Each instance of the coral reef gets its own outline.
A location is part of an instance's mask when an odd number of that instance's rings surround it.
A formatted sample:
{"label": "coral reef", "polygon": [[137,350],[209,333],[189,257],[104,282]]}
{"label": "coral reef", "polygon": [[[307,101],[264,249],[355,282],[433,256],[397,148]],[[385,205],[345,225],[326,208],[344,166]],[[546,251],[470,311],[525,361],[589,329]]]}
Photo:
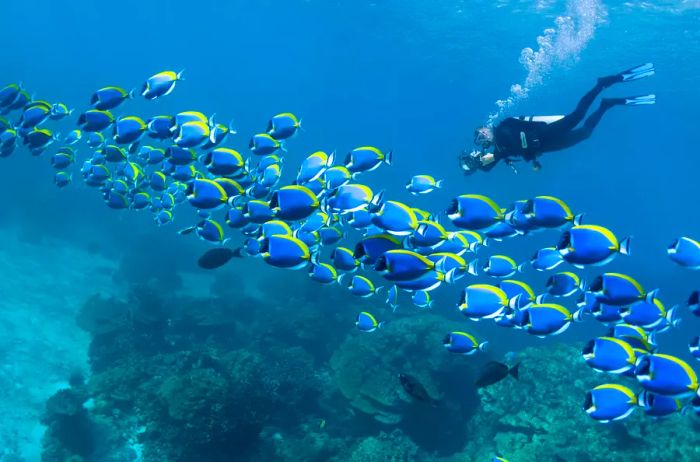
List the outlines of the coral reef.
{"label": "coral reef", "polygon": [[471,438],[460,458],[454,460],[476,462],[487,460],[498,452],[508,459],[523,462],[541,461],[546,456],[547,460],[564,460],[568,462],[586,462],[661,461],[688,462],[700,460],[700,437],[696,430],[699,421],[695,416],[675,415],[663,420],[654,419],[645,415],[639,410],[626,420],[609,424],[602,424],[590,419],[581,408],[586,391],[601,383],[619,382],[635,387],[635,381],[592,371],[581,359],[580,349],[574,346],[560,344],[553,347],[528,348],[518,355],[517,361],[522,361],[519,381],[505,380],[480,391],[482,406],[469,423],[468,430]]}
{"label": "coral reef", "polygon": [[[378,332],[371,334],[352,332],[333,355],[330,361],[336,384],[353,409],[363,415],[371,417],[365,425],[372,429],[372,423],[399,427],[411,439],[425,449],[448,453],[459,450],[466,441],[465,423],[478,403],[474,396],[472,369],[476,361],[473,357],[458,356],[447,353],[442,346],[442,339],[447,331],[464,329],[464,323],[448,321],[439,316],[424,313],[420,316],[401,318],[388,324]],[[439,401],[438,407],[433,407],[428,403],[416,401],[404,392],[398,379],[398,373],[410,373],[425,387],[432,398]]]}

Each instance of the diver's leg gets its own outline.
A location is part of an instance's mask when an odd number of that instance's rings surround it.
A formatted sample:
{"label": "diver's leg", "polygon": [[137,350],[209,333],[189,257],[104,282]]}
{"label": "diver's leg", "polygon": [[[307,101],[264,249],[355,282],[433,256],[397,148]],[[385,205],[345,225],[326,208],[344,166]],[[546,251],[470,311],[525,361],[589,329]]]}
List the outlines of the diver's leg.
{"label": "diver's leg", "polygon": [[582,127],[577,129],[561,133],[554,137],[543,145],[544,150],[549,151],[555,151],[568,148],[575,145],[588,138],[589,138],[607,110],[619,103],[603,100],[598,109],[591,114],[585,121]]}
{"label": "diver's leg", "polygon": [[598,83],[581,98],[573,112],[559,120],[550,124],[544,128],[543,138],[554,138],[562,136],[567,132],[573,130],[584,118],[588,110],[596,98],[606,87],[601,83],[599,78]]}

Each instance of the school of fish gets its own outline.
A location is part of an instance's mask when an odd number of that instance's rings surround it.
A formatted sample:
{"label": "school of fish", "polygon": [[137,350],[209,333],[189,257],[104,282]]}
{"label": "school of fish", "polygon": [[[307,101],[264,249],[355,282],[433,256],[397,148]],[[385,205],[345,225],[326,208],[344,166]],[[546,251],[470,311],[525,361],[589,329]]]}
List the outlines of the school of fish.
{"label": "school of fish", "polygon": [[[200,268],[218,269],[234,258],[258,258],[276,268],[305,269],[311,280],[321,284],[337,284],[356,297],[380,299],[376,304],[396,310],[404,296],[421,310],[434,306],[433,291],[442,285],[464,285],[455,307],[470,320],[490,320],[498,325],[540,337],[558,335],[575,323],[590,319],[610,327],[608,334],[588,341],[581,354],[591,369],[617,378],[591,389],[584,398],[584,411],[592,418],[603,423],[624,419],[637,409],[655,418],[688,411],[700,414],[700,393],[697,374],[685,360],[658,351],[656,336],[677,326],[683,310],[700,317],[700,291],[692,292],[684,306],[664,304],[657,290],[646,290],[630,275],[606,272],[587,283],[575,270],[607,264],[620,254],[630,255],[630,238],[620,239],[604,226],[583,223],[583,214],[574,214],[563,200],[548,195],[519,200],[504,209],[485,195],[461,194],[442,210],[425,211],[389,198],[385,192],[373,190],[361,181],[364,176],[391,165],[393,153],[373,146],[357,146],[340,159],[334,152],[317,151],[306,156],[298,167],[294,184],[280,184],[287,142],[301,131],[301,119],[291,113],[274,114],[263,131],[252,136],[244,153],[225,145],[235,130],[232,124],[220,124],[213,117],[194,110],[143,118],[136,115],[115,115],[137,97],[152,101],[170,94],[184,77],[182,72],[165,71],[149,77],[138,90],[111,86],[97,89],[64,137],[45,127],[63,123],[75,113],[66,104],[35,100],[21,84],[10,84],[0,90],[0,157],[10,156],[21,143],[34,156],[46,155],[56,170],[54,182],[60,189],[69,185],[78,171],[85,184],[102,194],[108,208],[147,211],[159,226],[171,225],[177,208],[194,207],[199,221],[177,232],[197,237],[215,246],[198,259]],[[528,262],[518,264],[511,256],[482,253],[496,242],[548,230],[554,234],[551,246],[536,250]],[[682,267],[700,269],[700,242],[688,237],[679,237],[667,247],[669,258]],[[487,343],[462,330],[445,334],[442,346],[452,354],[470,355],[484,350]],[[424,195],[443,187],[443,180],[418,173],[407,181],[406,188],[412,195]],[[357,314],[356,328],[367,333],[378,331],[386,323],[368,311]],[[542,290],[536,290],[516,277],[527,270],[552,273]],[[689,340],[690,354],[700,361],[700,336]],[[491,284],[460,282],[476,275],[491,277]],[[228,243],[236,235],[244,237],[242,245],[231,248]],[[569,265],[564,271],[554,272],[562,265]]]}

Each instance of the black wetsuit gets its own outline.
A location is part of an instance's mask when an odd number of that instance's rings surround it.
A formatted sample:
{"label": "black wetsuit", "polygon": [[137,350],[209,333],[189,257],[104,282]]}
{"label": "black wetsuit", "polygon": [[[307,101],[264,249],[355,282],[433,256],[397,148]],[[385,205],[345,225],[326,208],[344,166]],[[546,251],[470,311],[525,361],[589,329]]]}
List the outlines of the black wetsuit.
{"label": "black wetsuit", "polygon": [[603,100],[599,108],[588,117],[580,128],[575,128],[585,117],[588,110],[598,95],[606,88],[612,84],[611,77],[599,79],[595,87],[583,96],[573,112],[556,121],[549,123],[541,121],[530,121],[531,117],[511,117],[504,120],[494,128],[494,149],[495,161],[481,168],[486,171],[491,170],[501,159],[508,162],[519,159],[536,162],[536,158],[542,153],[564,149],[572,146],[588,138],[592,133],[606,111],[613,106],[612,101]]}

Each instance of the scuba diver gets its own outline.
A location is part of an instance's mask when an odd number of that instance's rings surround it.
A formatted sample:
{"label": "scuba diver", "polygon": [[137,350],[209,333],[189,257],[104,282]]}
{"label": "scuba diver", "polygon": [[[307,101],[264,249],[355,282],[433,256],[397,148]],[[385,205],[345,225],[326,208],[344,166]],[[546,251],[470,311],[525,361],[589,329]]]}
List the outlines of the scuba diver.
{"label": "scuba diver", "polygon": [[[490,171],[501,159],[517,173],[513,163],[521,159],[532,163],[535,170],[542,168],[537,159],[542,153],[561,150],[575,145],[589,137],[607,110],[617,105],[649,105],[655,103],[655,94],[641,96],[614,98],[603,98],[598,109],[589,116],[580,128],[576,128],[584,119],[588,110],[598,95],[605,89],[617,83],[632,81],[651,76],[656,72],[652,63],[647,63],[611,76],[599,78],[596,85],[582,97],[573,112],[564,116],[523,116],[506,118],[495,127],[480,127],[475,130],[474,139],[477,149],[470,152],[464,150],[459,157],[460,166],[465,174],[471,174],[477,171]],[[492,152],[488,152],[488,148],[493,148]]]}

